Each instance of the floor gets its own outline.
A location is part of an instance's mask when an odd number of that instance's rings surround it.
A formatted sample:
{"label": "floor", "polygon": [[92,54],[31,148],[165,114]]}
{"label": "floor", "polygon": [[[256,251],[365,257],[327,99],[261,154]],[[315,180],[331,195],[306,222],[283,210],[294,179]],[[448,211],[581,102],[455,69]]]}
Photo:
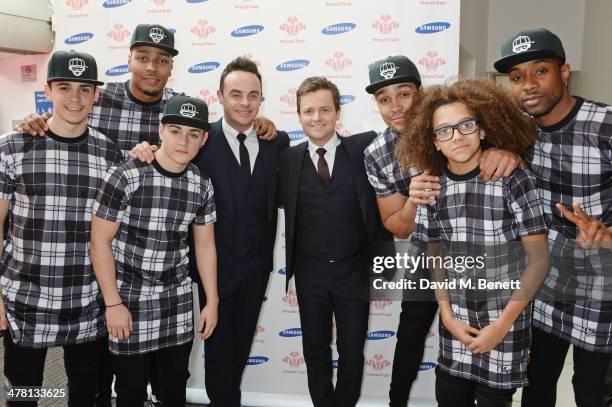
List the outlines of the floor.
{"label": "floor", "polygon": [[[60,348],[56,348],[49,351],[46,362],[43,387],[48,389],[53,388],[65,388],[66,384],[66,379],[63,366],[63,350]],[[575,405],[571,383],[572,361],[572,354],[570,349],[558,386],[558,398],[557,407],[574,407]],[[66,399],[58,400],[54,400],[48,399],[39,401],[39,406],[67,406]],[[520,390],[515,396],[515,401],[512,406],[519,406],[520,394]],[[4,403],[4,392],[0,390],[0,403]],[[3,358],[0,356],[0,368],[3,372]],[[0,355],[3,355],[3,346],[0,341]],[[187,404],[191,407],[202,406],[194,404]],[[2,374],[0,376],[2,383],[2,387],[4,386]],[[612,407],[612,402],[607,405]]]}

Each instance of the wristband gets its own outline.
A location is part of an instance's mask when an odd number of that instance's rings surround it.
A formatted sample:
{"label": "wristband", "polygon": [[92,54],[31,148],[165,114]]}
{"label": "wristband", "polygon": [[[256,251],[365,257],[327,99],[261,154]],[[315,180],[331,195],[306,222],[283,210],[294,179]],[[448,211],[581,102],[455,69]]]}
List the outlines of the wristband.
{"label": "wristband", "polygon": [[107,305],[104,307],[109,308],[121,305],[124,303],[122,302],[112,305],[108,306],[110,305]]}

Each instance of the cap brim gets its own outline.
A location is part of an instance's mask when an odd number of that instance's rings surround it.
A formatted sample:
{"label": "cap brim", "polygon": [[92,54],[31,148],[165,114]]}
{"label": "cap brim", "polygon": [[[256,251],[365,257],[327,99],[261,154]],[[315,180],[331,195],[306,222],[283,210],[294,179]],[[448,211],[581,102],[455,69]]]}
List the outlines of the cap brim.
{"label": "cap brim", "polygon": [[82,79],[80,79],[72,77],[53,77],[47,79],[46,83],[61,81],[86,83],[99,86],[103,86],[104,82],[96,80]]}
{"label": "cap brim", "polygon": [[397,76],[390,79],[377,82],[373,83],[369,85],[365,88],[366,92],[370,94],[374,94],[378,90],[386,86],[399,83],[415,83],[419,88],[421,85],[421,79],[411,75],[400,75],[402,76]]}
{"label": "cap brim", "polygon": [[161,120],[162,124],[175,124],[193,127],[201,129],[205,131],[208,131],[210,127],[210,123],[194,118],[189,118],[179,115],[172,114],[168,114],[163,116]]}
{"label": "cap brim", "polygon": [[173,56],[174,56],[178,55],[179,51],[174,48],[162,44],[158,44],[151,42],[142,41],[138,41],[133,43],[130,45],[130,50],[135,47],[138,46],[149,46],[157,48],[164,50],[168,52]]}
{"label": "cap brim", "polygon": [[561,60],[563,64],[566,60],[551,50],[535,50],[533,51],[528,51],[508,56],[501,58],[493,63],[494,67],[498,72],[503,74],[507,74],[510,69],[515,66],[522,63],[534,60],[541,59],[552,58]]}

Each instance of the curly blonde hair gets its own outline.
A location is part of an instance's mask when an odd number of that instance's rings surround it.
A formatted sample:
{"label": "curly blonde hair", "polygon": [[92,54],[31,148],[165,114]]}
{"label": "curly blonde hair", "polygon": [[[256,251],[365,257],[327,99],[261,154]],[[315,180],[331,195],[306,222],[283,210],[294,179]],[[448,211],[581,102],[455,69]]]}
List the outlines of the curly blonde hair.
{"label": "curly blonde hair", "polygon": [[422,99],[408,112],[407,127],[401,135],[396,150],[396,154],[404,169],[414,164],[420,171],[428,170],[434,175],[441,175],[447,164],[447,158],[434,147],[433,115],[438,107],[456,102],[463,103],[478,120],[479,127],[485,131],[487,143],[491,146],[511,152],[523,157],[537,140],[537,134],[532,119],[523,113],[510,94],[500,86],[487,79],[462,79],[449,86],[432,86],[426,89]]}

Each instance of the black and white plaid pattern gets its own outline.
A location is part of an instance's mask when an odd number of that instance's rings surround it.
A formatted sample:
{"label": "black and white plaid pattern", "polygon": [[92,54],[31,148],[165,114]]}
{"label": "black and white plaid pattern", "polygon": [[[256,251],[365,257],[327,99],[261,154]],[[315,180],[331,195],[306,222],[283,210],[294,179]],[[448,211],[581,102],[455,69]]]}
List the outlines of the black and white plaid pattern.
{"label": "black and white plaid pattern", "polygon": [[151,165],[134,160],[129,160],[109,170],[94,204],[93,211],[95,215],[113,222],[120,222],[119,230],[113,242],[113,252],[116,264],[119,292],[123,302],[131,312],[133,320],[133,330],[127,340],[119,340],[111,336],[110,347],[112,353],[124,355],[139,354],[186,343],[193,338],[192,288],[189,276],[187,234],[191,223],[202,225],[216,222],[216,213],[211,179],[200,174],[199,170],[192,163],[181,175],[168,173],[155,161]]}
{"label": "black and white plaid pattern", "polygon": [[159,144],[159,125],[164,106],[168,99],[177,94],[172,89],[164,88],[161,100],[157,103],[147,104],[138,103],[129,92],[129,81],[127,82],[110,82],[100,89],[100,96],[98,101],[94,106],[88,124],[104,134],[115,143],[124,156],[128,157],[127,153],[139,142],[146,141],[152,144]]}
{"label": "black and white plaid pattern", "polygon": [[374,190],[377,197],[382,198],[390,196],[397,192],[407,196],[409,195],[409,188],[411,176],[418,175],[417,169],[411,169],[411,174],[406,174],[402,171],[401,166],[395,155],[395,149],[400,137],[391,128],[387,128],[383,133],[378,135],[366,149],[364,152],[364,159],[365,167],[369,182]]}
{"label": "black and white plaid pattern", "polygon": [[[421,242],[440,241],[451,249],[484,244],[503,245],[529,235],[543,233],[547,231],[534,180],[525,170],[518,168],[511,176],[495,182],[485,182],[478,176],[478,169],[462,177],[447,175],[440,176],[442,188],[440,195],[434,204],[418,207],[415,231],[413,239]],[[520,387],[527,384],[526,372],[530,342],[530,326],[531,310],[528,306],[519,316],[505,338],[493,350],[484,354],[473,354],[443,326],[439,323],[440,339],[439,367],[452,375],[473,380],[494,388],[506,389]],[[454,317],[480,330],[497,320],[511,296],[511,292],[487,292],[456,288],[448,291]],[[524,257],[511,261],[502,261],[494,255],[486,257],[485,270],[487,281],[499,281],[502,275],[504,279],[515,280],[519,278],[524,268]],[[478,271],[446,270],[449,280]]]}
{"label": "black and white plaid pattern", "polygon": [[95,130],[88,128],[88,134],[72,140],[61,139],[47,131],[46,137],[33,137],[24,133],[10,133],[0,138],[0,199],[10,200],[9,225],[0,267],[2,289],[12,336],[15,343],[28,347],[39,348],[88,342],[106,334],[98,286],[90,262],[89,251],[91,206],[108,168],[122,159],[113,142]]}
{"label": "black and white plaid pattern", "polygon": [[[610,107],[576,97],[576,105],[566,119],[551,128],[537,128],[541,139],[534,147],[529,162],[530,168],[537,178],[537,184],[547,222],[550,228],[549,239],[552,257],[552,269],[544,284],[546,290],[555,296],[550,301],[535,299],[534,304],[534,326],[560,337],[583,349],[599,352],[612,352],[612,304],[609,300],[609,293],[612,283],[610,255],[596,250],[586,251],[575,248],[574,240],[578,233],[576,226],[562,217],[555,204],[560,203],[570,208],[573,203],[579,203],[586,213],[612,227],[612,111]],[[559,294],[569,297],[567,301],[559,301]]]}

